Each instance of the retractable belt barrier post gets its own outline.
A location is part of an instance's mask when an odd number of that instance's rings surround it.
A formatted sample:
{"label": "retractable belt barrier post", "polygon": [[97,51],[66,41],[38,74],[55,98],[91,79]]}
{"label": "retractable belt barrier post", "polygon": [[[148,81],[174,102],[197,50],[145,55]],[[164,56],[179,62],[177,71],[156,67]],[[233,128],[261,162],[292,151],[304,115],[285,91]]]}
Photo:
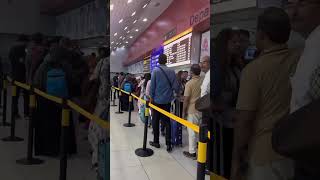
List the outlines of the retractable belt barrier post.
{"label": "retractable belt barrier post", "polygon": [[197,169],[197,180],[205,180],[205,170],[206,164],[207,146],[207,125],[205,124],[201,124],[203,125],[200,125],[199,135],[198,150],[198,155],[197,164],[198,162]]}
{"label": "retractable belt barrier post", "polygon": [[133,101],[131,93],[128,94],[129,99],[129,103],[128,108],[129,106],[128,111],[128,123],[126,123],[122,126],[129,127],[133,127],[136,125],[132,123],[131,122],[131,115],[132,109],[131,104],[132,106],[132,101]]}
{"label": "retractable belt barrier post", "polygon": [[[115,88],[111,88],[113,92],[114,96],[113,100],[113,104],[109,106],[113,106],[113,107],[117,106],[115,103],[116,96],[116,92]],[[112,97],[112,92],[111,95]]]}
{"label": "retractable belt barrier post", "polygon": [[[3,97],[2,99],[3,91],[3,76],[4,75],[0,74],[0,81],[2,84],[0,86],[1,87],[0,94],[0,106],[2,109],[2,101]],[[0,114],[2,113],[1,111]]]}
{"label": "retractable belt barrier post", "polygon": [[60,173],[59,180],[66,180],[67,178],[67,148],[68,146],[67,141],[68,135],[68,131],[70,124],[70,110],[67,104],[67,100],[65,99],[63,99],[62,108],[62,114],[61,127],[60,152]]}
{"label": "retractable belt barrier post", "polygon": [[30,120],[29,118],[28,136],[28,140],[27,153],[27,157],[16,161],[18,163],[16,164],[29,165],[35,165],[44,163],[44,161],[40,159],[33,158],[33,147],[34,129],[34,119],[36,104],[36,100],[34,92],[34,89],[31,85],[29,93],[29,112]]}
{"label": "retractable belt barrier post", "polygon": [[4,126],[10,126],[10,123],[7,123],[6,120],[7,116],[6,118],[7,112],[7,94],[8,82],[6,78],[5,77],[7,76],[3,76],[3,83],[2,81],[3,85],[3,104],[2,121],[3,121],[1,125]]}
{"label": "retractable belt barrier post", "polygon": [[153,151],[152,149],[146,148],[147,142],[148,125],[149,113],[149,103],[147,100],[146,104],[145,113],[145,118],[144,133],[143,144],[143,148],[140,148],[135,150],[135,154],[140,157],[147,157],[152,156],[154,152]]}
{"label": "retractable belt barrier post", "polygon": [[119,105],[118,112],[116,112],[116,114],[120,114],[125,113],[121,111],[121,104],[120,100],[122,95],[121,91],[119,89]]}
{"label": "retractable belt barrier post", "polygon": [[15,134],[15,125],[16,127],[15,122],[15,108],[16,104],[13,104],[18,101],[16,101],[17,95],[17,88],[15,84],[14,85],[14,80],[12,80],[11,83],[11,91],[12,91],[11,95],[12,99],[11,108],[11,131],[10,136],[2,139],[3,141],[10,142],[15,142],[22,141],[25,139],[18,137],[16,137]]}
{"label": "retractable belt barrier post", "polygon": [[112,87],[110,90],[110,101],[114,101],[113,100]]}

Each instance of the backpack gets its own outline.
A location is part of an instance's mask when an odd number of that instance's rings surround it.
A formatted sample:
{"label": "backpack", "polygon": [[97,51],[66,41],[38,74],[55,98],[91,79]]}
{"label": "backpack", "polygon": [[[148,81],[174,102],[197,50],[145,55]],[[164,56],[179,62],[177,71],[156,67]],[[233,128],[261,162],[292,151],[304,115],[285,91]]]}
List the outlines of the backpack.
{"label": "backpack", "polygon": [[68,95],[68,90],[67,83],[66,74],[63,69],[58,67],[53,67],[55,68],[52,68],[47,71],[46,88],[46,92],[51,95],[63,98],[67,98],[69,94]]}
{"label": "backpack", "polygon": [[133,92],[132,91],[132,87],[130,83],[128,82],[127,81],[124,85],[124,91],[125,91],[129,93]]}

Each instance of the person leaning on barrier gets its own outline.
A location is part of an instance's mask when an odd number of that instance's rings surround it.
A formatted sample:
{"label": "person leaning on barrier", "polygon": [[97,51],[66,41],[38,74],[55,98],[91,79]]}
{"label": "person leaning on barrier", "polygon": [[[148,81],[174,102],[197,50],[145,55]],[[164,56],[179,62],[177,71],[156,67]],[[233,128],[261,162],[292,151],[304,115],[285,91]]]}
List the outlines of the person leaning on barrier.
{"label": "person leaning on barrier", "polygon": [[293,166],[292,162],[273,151],[271,143],[271,135],[275,124],[281,119],[288,114],[289,110],[291,90],[289,85],[290,81],[289,78],[295,67],[300,55],[297,51],[288,49],[287,42],[289,40],[291,28],[289,17],[281,8],[268,8],[258,17],[256,43],[258,48],[262,52],[257,59],[246,66],[242,72],[237,104],[237,112],[235,116],[234,137],[234,147],[231,180],[240,180],[244,178],[247,180],[287,180],[293,177]]}
{"label": "person leaning on barrier", "polygon": [[[191,79],[190,81],[186,83],[185,88],[184,94],[183,111],[183,118],[196,125],[199,125],[202,117],[201,113],[195,109],[195,104],[196,102],[199,98],[201,94],[201,90],[200,86],[201,86],[203,80],[200,76],[201,70],[200,66],[197,64],[195,64],[191,66]],[[192,129],[188,128],[189,144],[189,151],[184,151],[183,154],[187,157],[196,160],[197,138],[196,131],[195,133]]]}

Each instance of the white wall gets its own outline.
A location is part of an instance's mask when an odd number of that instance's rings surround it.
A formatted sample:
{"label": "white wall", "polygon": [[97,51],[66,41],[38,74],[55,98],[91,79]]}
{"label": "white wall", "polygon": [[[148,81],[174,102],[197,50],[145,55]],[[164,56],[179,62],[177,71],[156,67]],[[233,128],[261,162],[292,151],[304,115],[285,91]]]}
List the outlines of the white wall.
{"label": "white wall", "polygon": [[123,67],[123,61],[127,59],[128,55],[128,50],[126,49],[119,49],[115,51],[111,54],[110,61],[110,71],[113,72],[127,72],[127,68]]}
{"label": "white wall", "polygon": [[55,35],[55,18],[47,16],[40,15],[40,7],[39,0],[0,0],[0,33],[4,33],[21,34],[19,33],[31,34],[37,32],[41,32],[45,34],[51,35]]}

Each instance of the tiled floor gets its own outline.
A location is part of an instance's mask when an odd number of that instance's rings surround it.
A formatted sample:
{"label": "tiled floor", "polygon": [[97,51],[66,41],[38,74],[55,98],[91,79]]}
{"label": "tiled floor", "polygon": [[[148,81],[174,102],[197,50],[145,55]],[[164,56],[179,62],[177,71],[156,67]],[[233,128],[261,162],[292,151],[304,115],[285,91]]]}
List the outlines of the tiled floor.
{"label": "tiled floor", "polygon": [[[192,180],[196,179],[196,161],[185,158],[182,154],[182,151],[187,149],[187,133],[184,129],[184,147],[180,148],[175,148],[171,154],[167,153],[164,144],[164,137],[161,138],[161,149],[154,149],[154,156],[143,158],[135,155],[135,150],[142,147],[143,135],[144,128],[142,122],[139,120],[136,112],[132,112],[132,122],[137,125],[134,127],[124,127],[123,124],[127,122],[128,117],[128,113],[120,114],[115,114],[118,107],[111,107],[111,180],[169,180],[173,179],[180,180]],[[15,161],[20,158],[25,157],[27,146],[27,140],[22,142],[6,143],[0,140],[0,180],[59,180],[59,160],[50,158],[40,157],[46,161],[43,165],[25,166],[16,164]],[[96,180],[95,174],[90,168],[89,146],[87,141],[81,140],[79,146],[79,154],[68,161],[68,180]],[[17,121],[16,135],[20,137],[27,138],[27,121],[21,119]],[[10,127],[0,127],[0,138],[10,135]],[[152,139],[153,136],[149,128],[148,141]],[[8,109],[8,115],[7,119],[10,119],[10,114]],[[83,131],[82,135],[81,139],[86,135]],[[10,107],[10,98],[7,106]]]}
{"label": "tiled floor", "polygon": [[[160,138],[161,149],[151,148],[147,143],[147,147],[153,149],[155,155],[145,158],[136,156],[134,152],[138,148],[142,147],[143,139],[144,125],[139,119],[137,112],[132,112],[132,122],[137,126],[133,127],[124,127],[123,124],[128,122],[128,113],[121,114],[117,114],[114,112],[118,111],[118,107],[111,107],[111,180],[169,180],[173,179],[182,180],[192,180],[196,179],[196,172],[197,162],[189,159],[183,156],[182,152],[188,149],[187,137],[187,131],[184,129],[183,144],[183,148],[175,148],[172,153],[169,154],[166,150],[164,138]],[[149,128],[148,137],[148,142],[152,140],[153,136]],[[209,180],[209,177],[205,178]]]}

